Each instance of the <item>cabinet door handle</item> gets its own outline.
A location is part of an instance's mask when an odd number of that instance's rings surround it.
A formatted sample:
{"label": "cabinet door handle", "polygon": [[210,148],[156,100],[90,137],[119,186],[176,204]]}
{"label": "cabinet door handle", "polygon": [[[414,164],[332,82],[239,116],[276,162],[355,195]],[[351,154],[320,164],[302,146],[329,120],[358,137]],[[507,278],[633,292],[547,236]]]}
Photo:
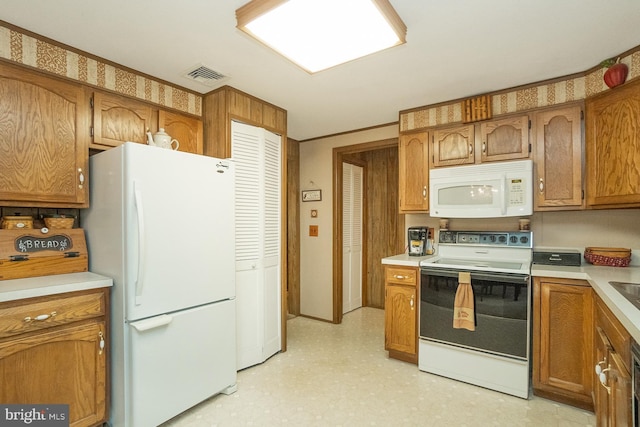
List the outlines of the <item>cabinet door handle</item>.
{"label": "cabinet door handle", "polygon": [[473,145],[471,144],[469,144],[469,156],[472,156],[473,154]]}
{"label": "cabinet door handle", "polygon": [[486,153],[486,143],[487,142],[483,141],[482,146],[482,152],[485,153]]}
{"label": "cabinet door handle", "polygon": [[34,317],[28,316],[24,318],[24,323],[29,323],[33,321],[44,321],[57,315],[57,311],[54,311],[49,314],[44,314],[38,315]]}
{"label": "cabinet door handle", "polygon": [[78,172],[79,176],[78,175],[79,181],[79,188],[82,189],[84,184],[85,178],[83,173],[82,168],[78,168]]}
{"label": "cabinet door handle", "polygon": [[102,355],[104,350],[105,344],[104,336],[102,331],[100,331],[99,334],[99,355]]}
{"label": "cabinet door handle", "polygon": [[423,186],[423,189],[422,194],[424,199],[426,199],[427,195],[427,187],[425,186]]}
{"label": "cabinet door handle", "polygon": [[611,368],[605,368],[598,376],[601,385],[606,389],[608,394],[611,394],[611,387],[607,385],[607,377],[606,372],[611,370],[609,369]]}
{"label": "cabinet door handle", "polygon": [[543,193],[544,189],[544,185],[543,178],[539,178],[539,189],[540,193]]}
{"label": "cabinet door handle", "polygon": [[396,279],[402,280],[403,279],[407,279],[408,277],[409,276],[397,275],[392,276]]}
{"label": "cabinet door handle", "polygon": [[410,302],[410,306],[412,311],[414,310],[414,298],[412,295]]}

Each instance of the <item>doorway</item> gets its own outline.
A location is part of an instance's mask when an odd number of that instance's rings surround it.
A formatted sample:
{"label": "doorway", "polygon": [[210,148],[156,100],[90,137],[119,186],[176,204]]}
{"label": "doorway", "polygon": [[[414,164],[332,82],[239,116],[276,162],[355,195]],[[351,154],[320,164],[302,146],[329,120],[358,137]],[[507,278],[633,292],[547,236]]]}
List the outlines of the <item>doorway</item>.
{"label": "doorway", "polygon": [[363,238],[362,259],[362,306],[380,308],[384,308],[384,270],[381,263],[381,258],[401,253],[404,245],[404,215],[399,214],[398,197],[398,139],[394,138],[355,145],[333,148],[333,272],[332,276],[333,286],[333,323],[341,323],[343,314],[343,273],[344,267],[343,244],[343,162],[363,164],[366,172],[363,181],[363,221],[362,234]]}

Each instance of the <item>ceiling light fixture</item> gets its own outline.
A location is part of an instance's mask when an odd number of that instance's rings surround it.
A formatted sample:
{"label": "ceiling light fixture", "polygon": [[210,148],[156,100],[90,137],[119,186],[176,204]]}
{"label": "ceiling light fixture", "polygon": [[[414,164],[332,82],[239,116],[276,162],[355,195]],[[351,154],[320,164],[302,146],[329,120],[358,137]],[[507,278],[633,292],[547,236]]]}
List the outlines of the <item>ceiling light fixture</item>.
{"label": "ceiling light fixture", "polygon": [[406,42],[406,27],[388,0],[253,0],[236,10],[237,27],[279,53],[311,74]]}

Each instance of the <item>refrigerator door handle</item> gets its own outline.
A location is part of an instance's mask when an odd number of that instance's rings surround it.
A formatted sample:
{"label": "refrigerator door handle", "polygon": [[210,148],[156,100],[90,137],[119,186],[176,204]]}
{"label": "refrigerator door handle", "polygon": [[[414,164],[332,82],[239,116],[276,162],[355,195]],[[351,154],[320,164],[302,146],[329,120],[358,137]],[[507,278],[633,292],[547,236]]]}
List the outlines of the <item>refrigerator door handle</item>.
{"label": "refrigerator door handle", "polygon": [[141,191],[136,181],[133,182],[134,192],[134,196],[137,216],[138,234],[138,252],[137,273],[135,289],[135,305],[141,305],[142,294],[144,282],[144,271],[143,264],[145,253],[145,244],[144,235],[145,237],[144,222],[143,205]]}
{"label": "refrigerator door handle", "polygon": [[134,328],[139,332],[143,332],[163,326],[167,325],[173,321],[173,317],[169,315],[161,315],[153,318],[131,323],[130,325]]}

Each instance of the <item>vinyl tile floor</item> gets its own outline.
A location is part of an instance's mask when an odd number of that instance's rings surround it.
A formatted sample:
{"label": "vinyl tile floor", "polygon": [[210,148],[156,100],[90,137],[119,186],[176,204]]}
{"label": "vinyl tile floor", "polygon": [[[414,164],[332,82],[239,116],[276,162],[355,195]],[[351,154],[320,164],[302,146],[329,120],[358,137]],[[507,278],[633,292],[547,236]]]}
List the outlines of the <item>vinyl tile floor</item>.
{"label": "vinyl tile floor", "polygon": [[262,364],[239,371],[237,380],[238,390],[230,395],[218,394],[165,423],[162,427],[265,426],[541,426],[547,427],[596,426],[595,417],[592,413],[534,396],[527,400],[419,371],[416,365],[388,358],[384,345],[384,310],[363,307],[345,315],[341,326],[301,317],[288,319],[288,351],[273,356]]}

